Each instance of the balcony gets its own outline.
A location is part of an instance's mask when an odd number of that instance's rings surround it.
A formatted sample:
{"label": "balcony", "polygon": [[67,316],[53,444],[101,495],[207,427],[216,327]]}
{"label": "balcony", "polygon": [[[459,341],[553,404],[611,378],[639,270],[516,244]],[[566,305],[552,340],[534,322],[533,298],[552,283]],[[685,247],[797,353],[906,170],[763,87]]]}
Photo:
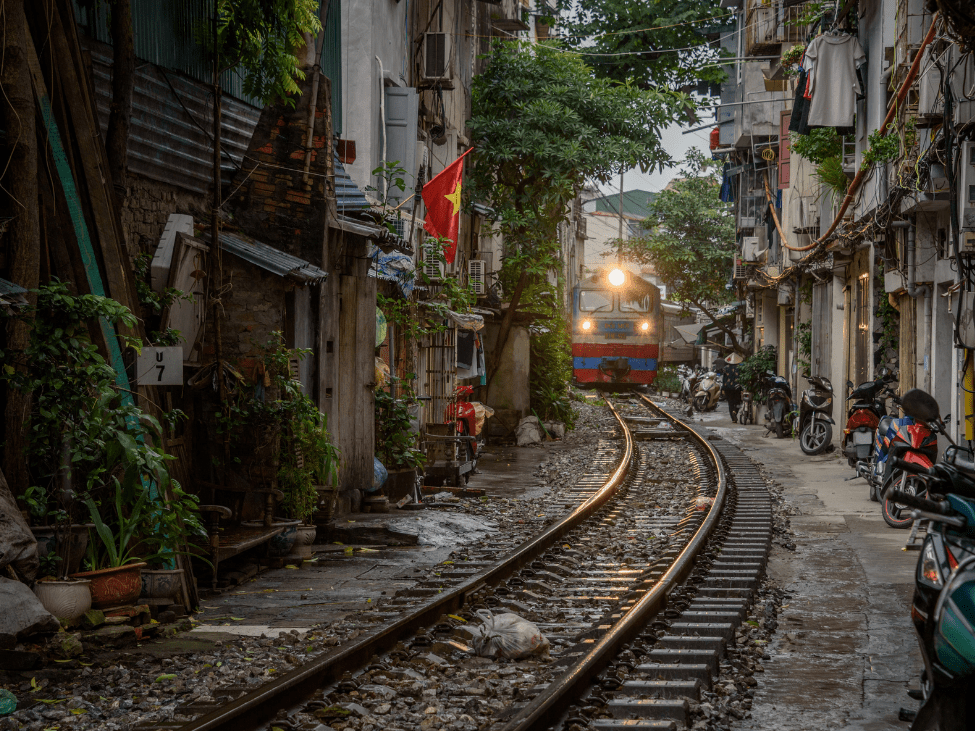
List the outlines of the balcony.
{"label": "balcony", "polygon": [[798,25],[797,21],[805,12],[805,3],[795,5],[786,0],[746,0],[745,56],[778,55],[782,43],[797,43],[803,41],[805,36],[804,27]]}

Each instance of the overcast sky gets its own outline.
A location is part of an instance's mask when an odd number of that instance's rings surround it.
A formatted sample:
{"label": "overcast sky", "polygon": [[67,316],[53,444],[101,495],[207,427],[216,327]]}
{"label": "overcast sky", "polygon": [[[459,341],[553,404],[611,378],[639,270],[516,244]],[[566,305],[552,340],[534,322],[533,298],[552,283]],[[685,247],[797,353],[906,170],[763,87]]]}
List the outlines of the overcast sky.
{"label": "overcast sky", "polygon": [[[709,143],[710,128],[682,135],[683,130],[703,125],[713,117],[706,117],[694,125],[672,125],[664,130],[662,136],[663,145],[674,160],[682,160],[690,149],[695,147],[710,156]],[[667,168],[661,173],[655,169],[647,173],[642,173],[637,167],[624,173],[623,187],[624,191],[637,190],[659,191],[663,189],[671,179],[680,175],[680,167]],[[605,194],[618,193],[619,181],[617,177],[613,183],[600,186]]]}

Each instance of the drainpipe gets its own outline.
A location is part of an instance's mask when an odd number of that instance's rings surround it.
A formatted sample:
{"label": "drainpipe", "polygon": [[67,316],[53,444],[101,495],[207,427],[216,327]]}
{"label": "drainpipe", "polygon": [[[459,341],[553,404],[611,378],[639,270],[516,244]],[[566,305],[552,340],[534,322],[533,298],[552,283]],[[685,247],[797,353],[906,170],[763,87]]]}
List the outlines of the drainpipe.
{"label": "drainpipe", "polygon": [[[377,54],[375,57],[379,65],[380,95],[379,103],[380,107],[381,150],[380,151],[381,157],[380,164],[384,164],[386,159],[386,149],[385,110],[384,98],[385,78],[382,61]],[[380,179],[383,201],[385,202],[387,193],[385,181],[386,181],[385,175],[381,175]]]}

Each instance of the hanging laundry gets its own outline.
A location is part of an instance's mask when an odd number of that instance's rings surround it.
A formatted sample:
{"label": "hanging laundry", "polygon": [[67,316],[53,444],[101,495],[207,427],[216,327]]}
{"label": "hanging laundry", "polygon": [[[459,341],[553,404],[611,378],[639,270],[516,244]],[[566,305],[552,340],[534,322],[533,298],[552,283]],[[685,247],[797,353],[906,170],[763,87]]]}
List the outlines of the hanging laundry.
{"label": "hanging laundry", "polygon": [[805,62],[802,60],[802,69],[799,74],[797,81],[796,93],[791,116],[789,130],[798,134],[803,135],[809,134],[810,130],[808,122],[810,99],[808,94],[809,74],[805,67]]}
{"label": "hanging laundry", "polygon": [[811,96],[808,120],[809,127],[823,127],[852,128],[854,121],[856,96],[861,90],[856,70],[867,59],[857,37],[846,34],[825,34],[814,39],[805,50],[805,62],[811,66],[809,89]]}

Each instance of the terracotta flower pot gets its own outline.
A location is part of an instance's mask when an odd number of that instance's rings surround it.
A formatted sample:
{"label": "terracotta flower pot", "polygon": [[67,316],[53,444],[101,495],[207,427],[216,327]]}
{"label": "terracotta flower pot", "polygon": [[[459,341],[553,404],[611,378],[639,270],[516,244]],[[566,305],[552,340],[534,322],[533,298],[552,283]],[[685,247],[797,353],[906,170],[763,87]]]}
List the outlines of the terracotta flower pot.
{"label": "terracotta flower pot", "polygon": [[294,554],[301,558],[306,559],[312,557],[312,545],[316,537],[317,529],[315,525],[299,525],[297,528],[297,537],[292,550]]}
{"label": "terracotta flower pot", "polygon": [[141,570],[148,564],[141,562],[123,566],[73,574],[71,578],[89,579],[91,583],[92,607],[101,608],[120,606],[131,604],[138,600],[142,589],[141,578]]}
{"label": "terracotta flower pot", "polygon": [[89,580],[71,580],[38,581],[35,585],[33,591],[45,609],[59,619],[66,620],[73,620],[81,616],[91,608],[92,600]]}

